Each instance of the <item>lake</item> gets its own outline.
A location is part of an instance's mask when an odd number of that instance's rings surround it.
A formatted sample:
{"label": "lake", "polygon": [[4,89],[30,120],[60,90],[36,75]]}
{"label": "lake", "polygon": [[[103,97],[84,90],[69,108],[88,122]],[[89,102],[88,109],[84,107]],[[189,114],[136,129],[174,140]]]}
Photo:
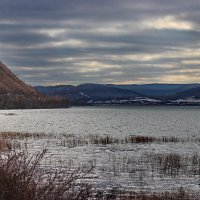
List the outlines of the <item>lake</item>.
{"label": "lake", "polygon": [[200,134],[200,107],[174,107],[176,106],[168,107],[160,107],[150,106],[146,107],[126,106],[101,106],[97,107],[75,107],[67,109],[43,110],[10,110],[0,111],[0,131],[10,131],[40,133],[42,132],[47,133],[61,133],[84,134],[109,134],[118,136],[131,134],[135,135],[152,135],[165,136],[174,135],[183,137],[188,136],[195,136]]}
{"label": "lake", "polygon": [[[82,181],[92,184],[94,188],[105,190],[113,188],[118,188],[124,190],[144,191],[150,193],[155,191],[158,192],[176,190],[181,187],[195,192],[199,191],[200,179],[199,171],[200,161],[200,107],[150,106],[145,107],[139,106],[99,106],[97,107],[75,107],[67,109],[41,110],[4,110],[0,111],[0,132],[27,132],[33,134],[27,137],[12,138],[14,145],[21,148],[26,148],[29,152],[34,152],[44,148],[48,148],[48,153],[46,158],[43,162],[44,166],[55,167],[61,167],[73,163],[72,167],[83,166],[93,162],[95,168],[91,175]],[[41,137],[34,137],[35,133],[41,133]],[[138,135],[143,137],[138,139]],[[145,140],[146,135],[149,139]]]}

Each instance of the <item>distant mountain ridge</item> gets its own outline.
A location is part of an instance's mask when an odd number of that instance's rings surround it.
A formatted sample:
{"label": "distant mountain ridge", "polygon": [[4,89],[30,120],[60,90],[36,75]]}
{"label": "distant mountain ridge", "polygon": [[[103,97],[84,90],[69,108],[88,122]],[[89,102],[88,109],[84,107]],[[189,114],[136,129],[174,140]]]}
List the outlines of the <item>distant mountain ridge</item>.
{"label": "distant mountain ridge", "polygon": [[[160,102],[164,103],[166,101],[170,99],[176,99],[181,97],[181,94],[185,94],[183,96],[188,97],[194,96],[192,92],[195,91],[199,94],[195,96],[200,98],[200,92],[198,93],[200,86],[200,84],[156,84],[134,85],[124,85],[102,84],[83,84],[76,86],[69,85],[51,86],[46,87],[42,86],[38,86],[34,88],[44,94],[51,96],[56,95],[68,97],[72,103],[77,104],[96,102],[100,102],[104,103],[110,101],[111,103],[120,102],[135,103],[140,101],[145,102],[149,101],[150,103],[154,102]],[[156,100],[163,100],[161,101],[154,101]]]}
{"label": "distant mountain ridge", "polygon": [[32,87],[28,85],[21,80],[14,74],[11,71],[7,66],[0,62],[0,109],[32,108],[56,108],[67,107],[69,103],[68,98],[72,105],[116,104],[138,104],[147,105],[186,104],[196,104],[200,105],[200,84],[148,84],[138,85],[134,84],[130,85],[98,84],[89,83],[76,86],[70,85],[46,86],[40,86]]}
{"label": "distant mountain ridge", "polygon": [[156,97],[160,98],[159,97],[175,95],[175,94],[189,90],[197,87],[200,86],[200,84],[145,84],[141,85],[114,85],[112,86],[124,89],[128,89],[132,91],[141,93],[146,96]]}
{"label": "distant mountain ridge", "polygon": [[177,93],[175,96],[176,100],[178,97],[179,99],[182,98],[182,99],[185,98],[194,97],[192,98],[200,99],[200,86],[197,87],[188,89],[188,90]]}
{"label": "distant mountain ridge", "polygon": [[67,86],[62,85],[58,86],[46,86],[48,87],[40,86],[36,86],[35,89],[36,89],[40,92],[46,95],[52,96],[57,95],[65,97],[68,97],[74,103],[81,104],[86,102],[89,100],[95,100],[93,101],[104,100],[116,99],[133,98],[139,96],[141,96],[141,94],[129,90],[118,88],[113,87],[108,85],[96,84],[83,84],[78,86],[65,85]]}

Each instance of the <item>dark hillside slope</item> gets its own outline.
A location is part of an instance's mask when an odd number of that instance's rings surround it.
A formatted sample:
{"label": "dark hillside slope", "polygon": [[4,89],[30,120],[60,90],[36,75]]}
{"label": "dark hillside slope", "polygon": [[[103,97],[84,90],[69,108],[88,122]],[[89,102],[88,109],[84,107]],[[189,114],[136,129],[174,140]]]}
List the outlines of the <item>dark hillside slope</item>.
{"label": "dark hillside slope", "polygon": [[171,98],[175,99],[177,99],[184,98],[182,99],[193,97],[197,99],[200,99],[200,86],[198,87],[187,90],[183,92],[178,93]]}
{"label": "dark hillside slope", "polygon": [[80,85],[77,87],[80,92],[85,95],[95,100],[108,99],[119,99],[132,98],[140,96],[142,96],[142,95],[133,91],[125,89],[117,88],[113,87],[113,86],[98,84],[82,84],[84,85]]}
{"label": "dark hillside slope", "polygon": [[0,109],[21,109],[42,108],[54,108],[67,107],[69,102],[68,103],[68,99],[60,97],[48,97],[42,94],[37,91],[32,87],[26,84],[22,81],[15,75],[1,62],[0,63]]}
{"label": "dark hillside slope", "polygon": [[18,78],[1,62],[0,63],[0,94],[14,94],[30,96],[39,96],[39,93],[32,87],[26,84]]}
{"label": "dark hillside slope", "polygon": [[192,88],[200,87],[200,85],[198,84],[147,84],[143,85],[111,85],[111,86],[123,89],[127,89],[132,91],[140,93],[146,96],[154,97],[158,97],[171,96],[176,94],[177,93],[183,92],[187,90],[194,89]]}

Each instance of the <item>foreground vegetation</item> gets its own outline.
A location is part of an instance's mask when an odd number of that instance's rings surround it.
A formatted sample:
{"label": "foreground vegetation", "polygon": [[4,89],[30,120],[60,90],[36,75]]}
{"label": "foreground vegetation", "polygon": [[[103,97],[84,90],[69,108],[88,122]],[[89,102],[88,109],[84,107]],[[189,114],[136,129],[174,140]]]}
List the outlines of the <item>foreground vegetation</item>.
{"label": "foreground vegetation", "polygon": [[[55,166],[53,167],[45,166],[43,162],[46,158],[47,150],[42,150],[41,152],[31,153],[22,148],[22,142],[17,145],[16,141],[23,141],[24,143],[29,139],[35,140],[48,139],[46,138],[53,139],[54,135],[25,133],[0,133],[0,199],[3,200],[82,200],[92,199],[101,200],[117,199],[122,200],[196,200],[200,199],[200,194],[194,193],[181,187],[174,191],[158,192],[148,193],[144,191],[130,190],[125,190],[122,188],[113,188],[105,190],[94,188],[88,179],[95,169],[95,165],[91,164],[84,166]],[[190,157],[185,156],[181,156],[175,153],[165,154],[152,154],[150,153],[141,158],[148,169],[153,172],[158,172],[161,176],[176,177],[184,174],[185,175],[200,176],[200,158],[198,154],[194,154]],[[60,147],[73,148],[77,146],[90,145],[104,145],[137,144],[166,143],[170,142],[175,143],[184,143],[190,140],[189,139],[169,138],[158,138],[146,136],[131,136],[121,139],[113,138],[109,136],[101,136],[89,135],[82,138],[71,134],[65,134],[63,137],[63,141],[60,142]],[[137,172],[136,168],[138,164],[135,160],[131,160],[128,158],[123,159],[123,165],[119,164],[116,160],[112,160],[112,171],[117,177],[121,173],[131,173],[132,179],[137,179]],[[200,142],[197,139],[191,142]],[[145,177],[145,172],[141,171]],[[110,169],[104,168],[104,171]],[[130,169],[130,163],[132,167]]]}
{"label": "foreground vegetation", "polygon": [[90,187],[86,184],[81,183],[77,183],[77,181],[87,175],[92,170],[92,166],[89,168],[78,168],[73,171],[67,168],[55,169],[50,169],[48,170],[40,167],[41,162],[44,157],[46,150],[42,150],[44,151],[38,153],[31,156],[24,152],[20,152],[12,151],[1,156],[0,161],[0,199],[3,200],[68,200],[77,199],[84,200],[90,197]]}

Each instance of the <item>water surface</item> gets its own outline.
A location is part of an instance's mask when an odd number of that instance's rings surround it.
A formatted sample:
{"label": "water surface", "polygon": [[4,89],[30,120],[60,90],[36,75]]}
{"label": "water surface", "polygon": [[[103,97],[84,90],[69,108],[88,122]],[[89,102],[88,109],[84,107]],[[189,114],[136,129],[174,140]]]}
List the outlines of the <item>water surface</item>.
{"label": "water surface", "polygon": [[183,137],[192,136],[198,136],[200,133],[200,107],[160,107],[162,106],[156,107],[150,106],[146,107],[126,106],[100,106],[98,107],[75,107],[67,109],[37,110],[8,110],[0,111],[0,131],[35,132],[39,133],[43,132],[48,133],[61,133],[84,134],[109,134],[118,136],[136,134],[141,135],[156,135],[163,136],[174,135]]}

